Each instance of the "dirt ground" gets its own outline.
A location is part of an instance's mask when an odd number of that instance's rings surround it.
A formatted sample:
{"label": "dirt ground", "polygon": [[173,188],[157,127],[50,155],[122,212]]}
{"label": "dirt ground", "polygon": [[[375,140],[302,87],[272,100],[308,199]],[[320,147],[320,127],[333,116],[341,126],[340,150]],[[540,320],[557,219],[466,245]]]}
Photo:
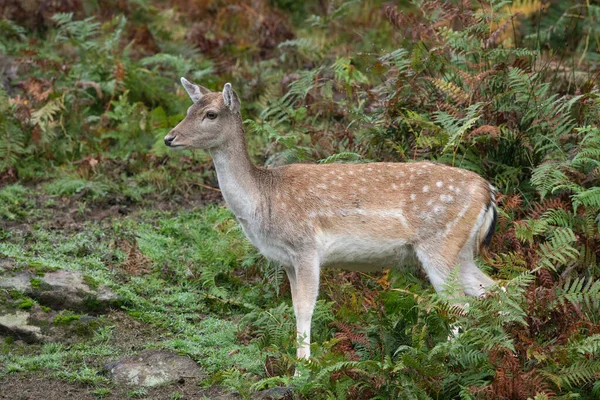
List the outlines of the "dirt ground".
{"label": "dirt ground", "polygon": [[[14,373],[0,379],[0,399],[21,400],[48,400],[75,399],[80,400],[115,399],[141,398],[148,399],[201,399],[205,398],[225,400],[239,398],[220,387],[202,388],[196,380],[190,379],[154,388],[143,389],[146,393],[136,392],[140,388],[121,386],[109,386],[110,393],[103,396],[93,394],[95,387],[66,381],[55,377],[51,377],[43,372],[35,373]],[[148,343],[154,343],[161,340],[161,333],[155,329],[129,316],[124,311],[112,310],[106,316],[107,324],[115,327],[109,344],[119,348],[124,355],[143,350]],[[112,360],[108,359],[101,359],[89,360],[90,364],[101,366]]]}
{"label": "dirt ground", "polygon": [[[213,387],[206,389],[199,387],[197,383],[189,380],[145,390],[145,394],[133,394],[135,388],[121,387],[110,388],[110,394],[103,397],[92,394],[94,387],[71,383],[60,380],[49,378],[41,374],[15,374],[0,380],[0,400],[60,400],[64,399],[85,400],[96,400],[100,398],[113,400],[134,398],[153,399],[159,400],[166,399],[197,399],[234,400],[242,397],[227,393],[223,387]],[[178,393],[183,397],[176,397]]]}

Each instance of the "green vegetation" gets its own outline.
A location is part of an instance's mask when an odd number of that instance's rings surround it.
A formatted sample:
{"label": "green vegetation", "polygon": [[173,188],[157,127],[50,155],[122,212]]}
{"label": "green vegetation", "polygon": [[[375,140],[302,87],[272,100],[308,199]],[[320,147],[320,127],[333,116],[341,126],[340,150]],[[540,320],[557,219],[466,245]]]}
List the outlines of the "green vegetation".
{"label": "green vegetation", "polygon": [[[27,13],[14,6],[0,23],[0,254],[17,268],[40,272],[62,268],[84,272],[88,286],[108,285],[121,296],[124,312],[157,333],[132,349],[115,341],[118,324],[98,323],[86,342],[29,346],[6,339],[0,347],[0,378],[43,370],[56,379],[88,385],[98,399],[115,391],[101,371],[103,363],[149,348],[167,348],[194,358],[208,375],[199,385],[224,385],[248,397],[254,390],[289,384],[301,398],[501,399],[596,398],[600,395],[600,92],[600,7],[587,1],[402,1],[395,5],[374,1],[291,2],[287,1],[120,2],[121,8],[105,7],[111,0],[45,5],[43,14]],[[313,358],[310,363],[295,361],[295,328],[288,283],[281,268],[268,262],[248,243],[227,209],[210,203],[217,199],[215,175],[206,152],[168,152],[161,139],[185,114],[189,101],[177,80],[183,75],[215,91],[230,81],[241,97],[250,153],[257,164],[274,165],[296,162],[434,161],[473,170],[491,181],[499,190],[499,224],[490,248],[491,263],[479,264],[507,287],[479,300],[470,298],[466,309],[435,293],[416,267],[377,275],[324,270],[321,293],[313,321]],[[132,398],[145,398],[149,393],[137,389],[126,394]],[[80,316],[61,314],[62,321]],[[462,332],[449,339],[455,326]]]}
{"label": "green vegetation", "polygon": [[59,325],[68,325],[72,322],[75,321],[79,321],[81,315],[75,314],[70,311],[65,311],[58,315],[54,318],[54,319],[53,323]]}
{"label": "green vegetation", "polygon": [[18,308],[25,309],[31,309],[33,306],[35,304],[33,299],[29,298],[25,298],[20,300],[16,304]]}

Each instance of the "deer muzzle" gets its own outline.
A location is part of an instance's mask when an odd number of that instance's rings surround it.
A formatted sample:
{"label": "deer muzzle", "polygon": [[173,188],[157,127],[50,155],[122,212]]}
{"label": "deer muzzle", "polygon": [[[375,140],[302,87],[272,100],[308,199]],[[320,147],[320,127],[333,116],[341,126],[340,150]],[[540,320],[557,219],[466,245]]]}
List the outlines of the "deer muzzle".
{"label": "deer muzzle", "polygon": [[177,133],[173,131],[170,132],[165,136],[164,141],[165,145],[169,147],[171,147],[173,142],[175,139],[177,135]]}

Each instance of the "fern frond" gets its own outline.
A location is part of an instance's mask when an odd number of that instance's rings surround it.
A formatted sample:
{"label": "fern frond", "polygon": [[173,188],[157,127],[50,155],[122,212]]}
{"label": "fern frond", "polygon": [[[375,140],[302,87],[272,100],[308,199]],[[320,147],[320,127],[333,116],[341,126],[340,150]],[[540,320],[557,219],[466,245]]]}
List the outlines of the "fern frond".
{"label": "fern frond", "polygon": [[588,190],[584,190],[572,196],[574,210],[576,211],[579,206],[583,206],[592,208],[596,210],[600,210],[600,187],[594,187]]}
{"label": "fern frond", "polygon": [[335,163],[341,161],[348,161],[352,162],[352,161],[356,162],[361,160],[364,158],[359,154],[351,152],[342,152],[340,153],[334,154],[326,158],[319,161],[320,164],[324,164]]}
{"label": "fern frond", "polygon": [[556,303],[563,306],[568,302],[574,305],[586,306],[589,310],[594,311],[600,309],[600,281],[595,281],[590,278],[586,280],[585,278],[576,278],[574,279],[568,278],[564,285],[557,293]]}
{"label": "fern frond", "polygon": [[549,378],[560,388],[570,388],[577,387],[586,383],[594,381],[600,373],[600,362],[593,360],[585,360],[561,369],[555,373],[551,373],[547,371],[541,370],[540,372]]}
{"label": "fern frond", "polygon": [[574,353],[582,355],[589,355],[597,358],[600,354],[600,334],[595,334],[595,335],[584,337],[578,340],[574,340],[569,342],[567,350]]}
{"label": "fern frond", "polygon": [[537,253],[539,257],[538,265],[555,271],[557,266],[565,265],[569,262],[573,262],[577,260],[579,256],[579,251],[571,245],[577,240],[573,231],[569,228],[555,228],[552,233],[552,238],[548,241],[541,244]]}
{"label": "fern frond", "polygon": [[428,80],[430,80],[436,88],[445,94],[459,104],[462,104],[467,102],[470,96],[463,90],[451,82],[447,82],[437,78],[433,78]]}

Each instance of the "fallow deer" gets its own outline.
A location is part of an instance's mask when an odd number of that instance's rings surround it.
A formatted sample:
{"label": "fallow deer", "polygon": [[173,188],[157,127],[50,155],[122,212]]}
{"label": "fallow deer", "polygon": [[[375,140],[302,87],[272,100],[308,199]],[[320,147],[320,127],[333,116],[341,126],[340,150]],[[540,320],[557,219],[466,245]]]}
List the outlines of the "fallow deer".
{"label": "fallow deer", "polygon": [[272,168],[254,166],[248,155],[240,110],[240,100],[230,84],[226,83],[222,92],[214,92],[181,78],[182,85],[193,101],[185,118],[163,140],[172,149],[206,149],[212,157],[223,197],[242,227],[245,234],[264,256],[282,264],[289,279],[297,327],[298,343],[297,358],[309,358],[311,320],[319,289],[320,268],[331,267],[365,271],[394,267],[408,256],[416,256],[436,291],[442,291],[451,272],[457,267],[460,284],[467,295],[480,296],[495,282],[476,266],[474,257],[491,239],[496,221],[495,190],[487,181],[470,171],[429,162],[342,164],[294,164]]}

